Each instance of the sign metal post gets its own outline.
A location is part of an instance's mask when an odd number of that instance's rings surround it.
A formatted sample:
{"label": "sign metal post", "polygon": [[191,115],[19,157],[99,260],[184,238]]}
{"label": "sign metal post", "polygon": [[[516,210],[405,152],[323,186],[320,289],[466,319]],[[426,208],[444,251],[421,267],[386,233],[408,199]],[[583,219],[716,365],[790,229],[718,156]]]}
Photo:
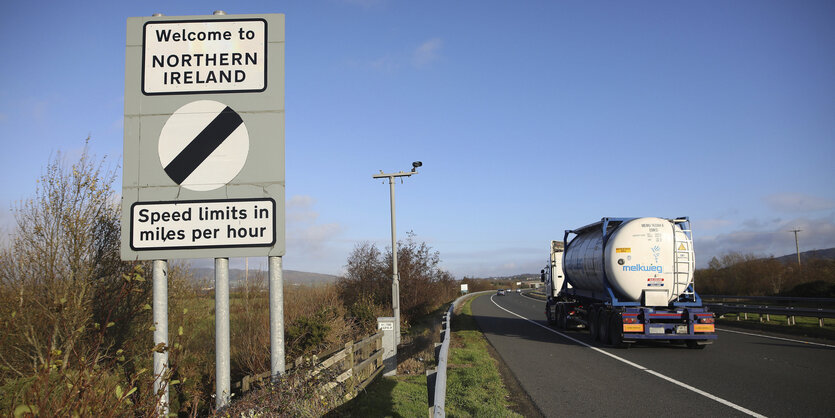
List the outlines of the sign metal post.
{"label": "sign metal post", "polygon": [[280,375],[285,374],[285,357],[283,309],[284,305],[283,300],[282,257],[269,257],[269,272],[270,324],[271,368],[271,373],[274,380]]}
{"label": "sign metal post", "polygon": [[216,377],[216,404],[218,409],[227,404],[231,397],[230,337],[230,324],[228,258],[215,258],[215,325]]}
{"label": "sign metal post", "polygon": [[161,260],[154,260],[152,264],[152,300],[153,318],[154,328],[153,337],[154,347],[163,344],[160,350],[155,350],[153,354],[154,380],[153,388],[155,393],[162,391],[159,402],[156,408],[159,416],[167,416],[169,408],[169,388],[165,379],[168,369],[168,353],[164,348],[168,346],[168,281],[168,268],[167,261]]}

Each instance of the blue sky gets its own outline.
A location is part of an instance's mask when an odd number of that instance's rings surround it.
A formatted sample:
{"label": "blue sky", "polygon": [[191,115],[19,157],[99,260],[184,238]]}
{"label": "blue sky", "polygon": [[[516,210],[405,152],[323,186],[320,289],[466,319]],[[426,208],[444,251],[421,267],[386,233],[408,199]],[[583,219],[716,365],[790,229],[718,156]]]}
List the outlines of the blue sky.
{"label": "blue sky", "polygon": [[390,242],[388,186],[370,177],[379,171],[408,170],[414,160],[424,161],[420,173],[396,185],[398,236],[410,230],[440,252],[444,267],[459,277],[537,272],[547,259],[548,241],[562,238],[564,230],[594,222],[602,217],[691,216],[699,266],[728,251],[778,256],[795,251],[793,229],[800,229],[800,250],[835,247],[835,24],[835,1],[705,1],[557,2],[331,0],[302,2],[236,1],[10,3],[0,18],[0,140],[6,152],[1,153],[0,224],[6,234],[14,230],[10,206],[31,195],[48,158],[59,151],[77,155],[89,135],[92,152],[119,167],[122,159],[125,33],[126,18],[159,12],[170,15],[286,13],[286,152],[287,240],[286,269],[339,274],[353,246],[366,240],[384,248]]}

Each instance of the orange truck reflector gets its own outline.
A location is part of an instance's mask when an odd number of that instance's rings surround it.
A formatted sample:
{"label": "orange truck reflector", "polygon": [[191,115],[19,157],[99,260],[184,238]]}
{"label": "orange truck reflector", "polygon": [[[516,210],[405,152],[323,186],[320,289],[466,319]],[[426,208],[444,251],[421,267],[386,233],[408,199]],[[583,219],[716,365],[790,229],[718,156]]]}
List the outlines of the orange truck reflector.
{"label": "orange truck reflector", "polygon": [[644,331],[644,325],[642,324],[623,324],[623,332],[638,332],[643,333]]}

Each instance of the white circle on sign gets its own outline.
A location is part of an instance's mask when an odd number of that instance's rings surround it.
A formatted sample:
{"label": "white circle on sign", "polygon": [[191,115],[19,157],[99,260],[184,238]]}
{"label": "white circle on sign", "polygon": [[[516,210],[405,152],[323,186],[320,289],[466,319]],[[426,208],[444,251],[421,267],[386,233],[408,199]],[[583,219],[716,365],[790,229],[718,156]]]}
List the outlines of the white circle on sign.
{"label": "white circle on sign", "polygon": [[216,189],[229,183],[240,171],[246,162],[249,146],[248,132],[239,114],[223,103],[209,100],[200,100],[186,104],[174,112],[165,123],[159,136],[158,151],[162,168],[174,182],[181,186],[194,191],[207,191]]}

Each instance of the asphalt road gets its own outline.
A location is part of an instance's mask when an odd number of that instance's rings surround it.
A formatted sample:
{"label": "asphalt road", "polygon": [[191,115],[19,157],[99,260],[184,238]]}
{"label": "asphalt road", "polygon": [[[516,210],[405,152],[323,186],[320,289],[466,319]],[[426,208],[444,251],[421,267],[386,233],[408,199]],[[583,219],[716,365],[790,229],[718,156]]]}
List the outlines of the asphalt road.
{"label": "asphalt road", "polygon": [[473,315],[487,338],[536,405],[545,416],[737,416],[763,416],[786,417],[835,416],[835,344],[807,344],[790,337],[785,340],[745,334],[718,327],[719,340],[702,351],[666,344],[637,344],[629,349],[614,349],[592,341],[586,331],[559,331],[547,325],[544,315],[544,302],[514,293],[506,296],[484,295],[477,297],[472,304]]}

